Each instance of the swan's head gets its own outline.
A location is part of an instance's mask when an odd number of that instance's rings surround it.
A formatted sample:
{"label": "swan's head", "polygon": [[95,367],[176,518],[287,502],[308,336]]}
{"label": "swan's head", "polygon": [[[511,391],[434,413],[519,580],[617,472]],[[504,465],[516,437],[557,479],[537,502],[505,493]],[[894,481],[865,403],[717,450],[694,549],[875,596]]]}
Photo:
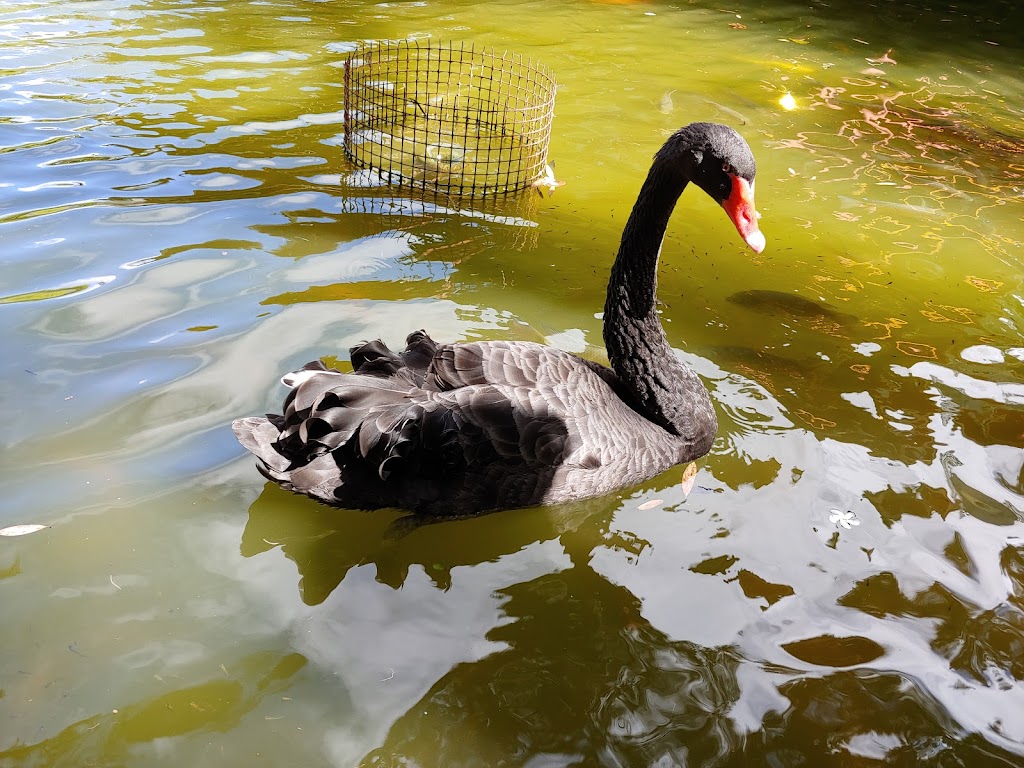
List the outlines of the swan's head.
{"label": "swan's head", "polygon": [[687,177],[721,205],[748,246],[758,254],[764,249],[766,241],[758,226],[759,217],[754,204],[754,184],[756,165],[753,155],[747,143],[735,130],[723,125],[711,123],[694,123],[681,129],[670,139],[665,148],[682,159]]}

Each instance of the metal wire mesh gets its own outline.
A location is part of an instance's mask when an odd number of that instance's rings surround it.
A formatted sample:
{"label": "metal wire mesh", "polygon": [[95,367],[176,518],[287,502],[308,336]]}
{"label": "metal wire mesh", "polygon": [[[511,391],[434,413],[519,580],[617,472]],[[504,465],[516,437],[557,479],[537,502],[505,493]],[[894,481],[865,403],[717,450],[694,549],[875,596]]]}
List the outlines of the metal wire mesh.
{"label": "metal wire mesh", "polygon": [[[472,200],[420,199],[415,196],[398,197],[384,188],[376,190],[351,190],[339,199],[339,209],[344,215],[361,217],[364,223],[358,226],[359,230],[370,232],[369,237],[414,236],[426,250],[458,254],[451,260],[456,262],[478,252],[489,244],[500,242],[502,250],[524,251],[537,248],[539,228],[535,218],[539,205],[538,196],[531,195],[480,197]],[[462,238],[451,238],[452,226],[474,221],[477,226],[462,229]]]}
{"label": "metal wire mesh", "polygon": [[350,54],[345,64],[344,152],[354,164],[378,174],[382,183],[414,187],[456,196],[504,195],[526,188],[544,175],[553,117],[555,82],[550,70],[517,54],[496,53],[463,44],[434,44],[408,41],[370,45]]}

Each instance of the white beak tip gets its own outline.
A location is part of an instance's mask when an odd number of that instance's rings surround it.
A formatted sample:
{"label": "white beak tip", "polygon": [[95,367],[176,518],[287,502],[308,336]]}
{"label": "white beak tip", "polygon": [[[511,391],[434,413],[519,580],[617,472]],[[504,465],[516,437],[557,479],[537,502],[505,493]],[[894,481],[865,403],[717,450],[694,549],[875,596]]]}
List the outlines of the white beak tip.
{"label": "white beak tip", "polygon": [[745,239],[747,244],[755,253],[760,254],[764,249],[766,245],[766,239],[763,233],[757,230],[748,235]]}

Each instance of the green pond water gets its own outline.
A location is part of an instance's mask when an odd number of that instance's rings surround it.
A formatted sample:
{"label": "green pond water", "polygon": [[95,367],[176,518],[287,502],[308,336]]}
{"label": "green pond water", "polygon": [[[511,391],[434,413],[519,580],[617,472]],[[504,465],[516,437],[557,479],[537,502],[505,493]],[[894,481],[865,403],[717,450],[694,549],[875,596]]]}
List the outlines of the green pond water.
{"label": "green pond water", "polygon": [[[0,767],[43,766],[1024,766],[1024,59],[1016,4],[801,3],[387,2],[80,0],[66,3],[8,2],[0,6],[0,441],[0,526],[46,524],[34,534],[0,539]],[[569,507],[522,510],[416,526],[398,512],[335,511],[267,485],[229,431],[230,419],[278,408],[282,373],[323,355],[346,362],[350,345],[379,336],[394,347],[418,327],[440,340],[528,339],[588,354],[600,345],[605,282],[622,226],[653,153],[670,132],[693,119],[727,122],[746,136],[758,160],[757,201],[769,247],[754,257],[713,202],[692,188],[682,197],[665,244],[659,290],[669,340],[712,390],[721,431],[686,497],[680,466],[638,488]],[[482,211],[354,185],[342,151],[343,58],[360,41],[412,37],[465,41],[520,53],[548,65],[559,81],[551,153],[564,187],[545,199],[531,194]]]}

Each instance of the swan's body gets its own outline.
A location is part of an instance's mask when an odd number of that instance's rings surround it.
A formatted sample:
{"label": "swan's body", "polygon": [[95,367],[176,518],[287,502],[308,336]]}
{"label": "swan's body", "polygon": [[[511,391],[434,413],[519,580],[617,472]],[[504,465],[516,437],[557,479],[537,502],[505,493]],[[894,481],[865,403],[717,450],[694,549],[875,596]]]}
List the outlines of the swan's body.
{"label": "swan's body", "polygon": [[261,459],[260,470],[272,481],[327,503],[354,508],[400,507],[431,514],[446,515],[569,501],[597,495],[640,482],[671,466],[705,455],[714,440],[717,423],[710,397],[698,377],[677,359],[667,341],[655,309],[656,270],[661,243],[675,203],[688,181],[694,181],[723,206],[748,244],[758,252],[764,247],[753,206],[754,161],[745,142],[731,128],[698,122],[675,133],[658,153],[625,228],[610,280],[604,318],[604,332],[611,368],[535,343],[501,341],[438,345],[421,331],[409,335],[406,350],[397,355],[377,340],[352,349],[353,374],[329,370],[317,361],[283,379],[291,388],[281,416],[238,419],[232,426],[241,443]]}

